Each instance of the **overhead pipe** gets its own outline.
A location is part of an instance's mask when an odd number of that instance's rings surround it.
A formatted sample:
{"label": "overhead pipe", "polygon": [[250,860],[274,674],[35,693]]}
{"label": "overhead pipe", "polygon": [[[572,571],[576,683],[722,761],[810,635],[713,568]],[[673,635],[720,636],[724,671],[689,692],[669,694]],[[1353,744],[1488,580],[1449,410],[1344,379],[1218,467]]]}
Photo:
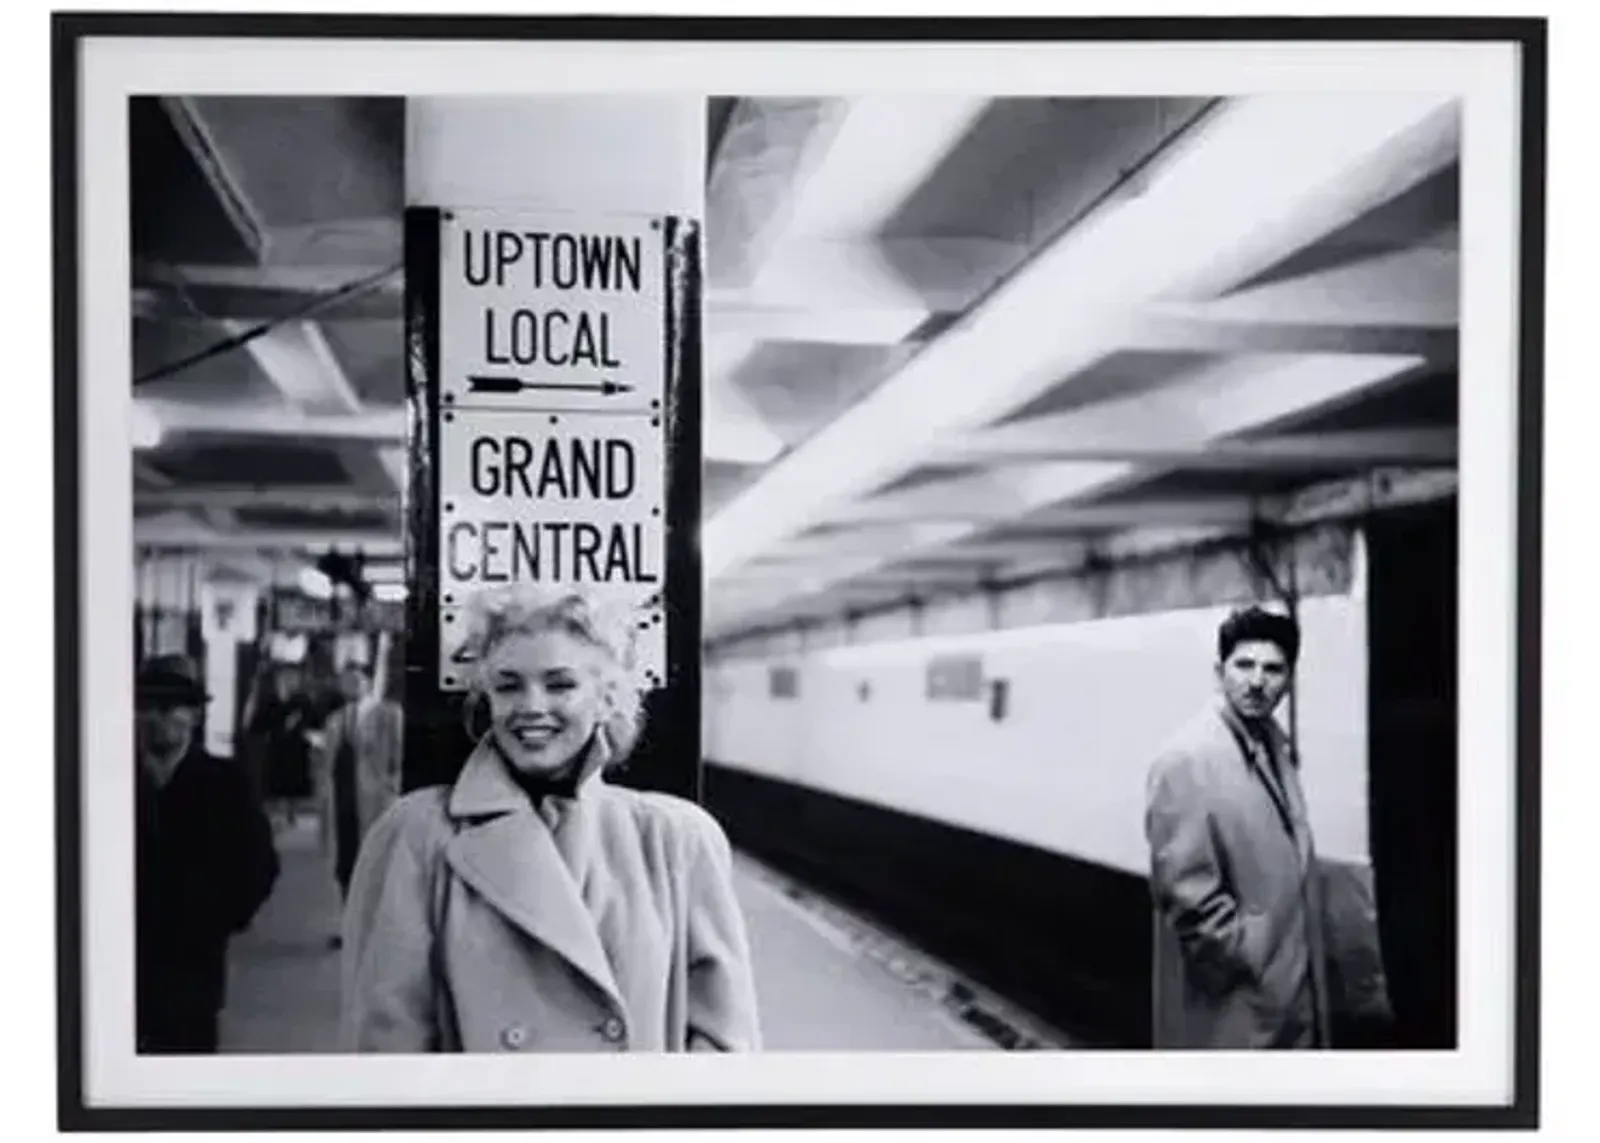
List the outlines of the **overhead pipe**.
{"label": "overhead pipe", "polygon": [[[319,295],[307,304],[280,316],[223,339],[207,348],[156,369],[134,379],[133,386],[137,387],[171,376],[202,362],[242,347],[289,323],[306,319],[341,302],[361,295],[379,286],[403,269],[403,263],[397,263],[328,293]],[[181,283],[168,281],[167,284],[177,289],[185,304],[199,316],[211,317],[194,305]]]}

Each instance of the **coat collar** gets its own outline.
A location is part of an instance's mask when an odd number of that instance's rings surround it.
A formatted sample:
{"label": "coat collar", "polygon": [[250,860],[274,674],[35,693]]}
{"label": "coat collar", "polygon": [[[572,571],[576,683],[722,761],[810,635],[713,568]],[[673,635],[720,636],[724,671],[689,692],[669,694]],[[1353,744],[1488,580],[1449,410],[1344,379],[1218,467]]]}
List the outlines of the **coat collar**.
{"label": "coat collar", "polygon": [[[452,789],[447,808],[450,815],[458,819],[484,817],[532,809],[528,796],[507,771],[507,764],[487,733],[469,757]],[[587,748],[581,761],[577,787],[580,797],[613,756],[605,731],[599,730]]]}
{"label": "coat collar", "polygon": [[1303,857],[1310,857],[1310,840],[1305,812],[1294,770],[1296,764],[1287,735],[1275,719],[1268,719],[1265,728],[1270,745],[1261,742],[1222,698],[1218,706],[1218,715],[1231,740],[1230,745],[1243,752],[1246,764],[1265,788],[1275,807],[1285,828],[1294,840]]}
{"label": "coat collar", "polygon": [[[508,773],[496,749],[487,739],[474,750],[451,792],[447,813],[458,819],[487,819],[465,824],[446,846],[446,860],[502,916],[568,962],[621,1009],[620,992],[594,920],[552,830]],[[585,757],[579,785],[580,796],[610,754],[601,738]]]}

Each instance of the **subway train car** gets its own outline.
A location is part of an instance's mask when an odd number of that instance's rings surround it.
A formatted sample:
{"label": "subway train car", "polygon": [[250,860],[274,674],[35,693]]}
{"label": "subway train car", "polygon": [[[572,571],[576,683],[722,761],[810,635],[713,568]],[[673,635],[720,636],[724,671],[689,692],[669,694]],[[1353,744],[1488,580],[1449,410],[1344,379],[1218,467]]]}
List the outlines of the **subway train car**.
{"label": "subway train car", "polygon": [[[1148,1045],[1152,927],[1142,813],[1146,770],[1169,735],[1214,697],[1215,631],[1232,605],[1273,594],[1253,571],[1247,542],[1230,541],[1142,557],[1006,590],[897,607],[851,621],[747,637],[714,649],[705,680],[706,796],[739,845],[865,907],[1085,1044],[1115,1048]],[[1454,505],[1450,502],[1301,531],[1288,545],[1304,641],[1295,698],[1281,714],[1298,743],[1313,829],[1322,859],[1366,881],[1375,866],[1396,1039],[1417,1045],[1450,1041],[1453,988],[1454,650]]]}

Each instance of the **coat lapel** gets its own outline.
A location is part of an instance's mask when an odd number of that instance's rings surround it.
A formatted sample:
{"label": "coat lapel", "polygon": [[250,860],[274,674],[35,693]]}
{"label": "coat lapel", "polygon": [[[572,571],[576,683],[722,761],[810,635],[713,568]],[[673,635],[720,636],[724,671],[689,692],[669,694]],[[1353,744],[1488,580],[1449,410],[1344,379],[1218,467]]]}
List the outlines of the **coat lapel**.
{"label": "coat lapel", "polygon": [[1281,782],[1276,770],[1287,768],[1288,762],[1278,736],[1274,734],[1275,748],[1280,752],[1280,767],[1274,767],[1272,759],[1266,756],[1266,748],[1253,741],[1249,733],[1225,706],[1221,712],[1221,718],[1236,748],[1243,756],[1252,773],[1265,789],[1279,816],[1281,823],[1304,857],[1305,831],[1303,825],[1303,812],[1287,789],[1292,783],[1292,776],[1285,773]]}
{"label": "coat lapel", "polygon": [[450,812],[453,817],[487,819],[465,825],[448,844],[445,856],[455,872],[513,924],[569,962],[620,1007],[620,993],[593,920],[547,826],[509,776],[487,742],[472,754],[451,795]]}
{"label": "coat lapel", "polygon": [[1279,733],[1274,736],[1279,756],[1279,771],[1282,776],[1282,786],[1295,840],[1303,862],[1309,865],[1313,859],[1312,840],[1304,795],[1299,781],[1297,761],[1293,756],[1286,736]]}

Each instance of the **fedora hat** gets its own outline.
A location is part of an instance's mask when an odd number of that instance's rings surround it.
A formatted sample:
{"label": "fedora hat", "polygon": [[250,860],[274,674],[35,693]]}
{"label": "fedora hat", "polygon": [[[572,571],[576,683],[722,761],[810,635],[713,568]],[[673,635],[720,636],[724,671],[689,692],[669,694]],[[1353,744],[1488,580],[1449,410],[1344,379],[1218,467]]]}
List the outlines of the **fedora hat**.
{"label": "fedora hat", "polygon": [[135,695],[137,703],[165,702],[186,705],[203,706],[209,701],[210,695],[200,681],[197,669],[188,657],[176,654],[166,654],[150,658],[140,668],[136,676]]}

